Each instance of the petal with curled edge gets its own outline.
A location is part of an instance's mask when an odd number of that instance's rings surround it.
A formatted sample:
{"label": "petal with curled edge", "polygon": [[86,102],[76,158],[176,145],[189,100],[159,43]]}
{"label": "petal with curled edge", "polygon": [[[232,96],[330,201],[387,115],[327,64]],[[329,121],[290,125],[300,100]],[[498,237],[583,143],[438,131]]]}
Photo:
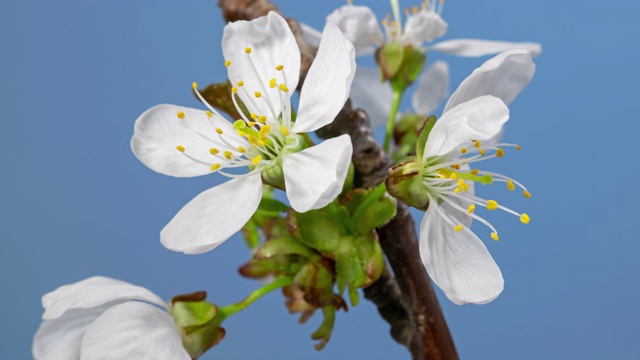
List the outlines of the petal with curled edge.
{"label": "petal with curled edge", "polygon": [[455,55],[469,57],[476,57],[496,54],[507,50],[516,49],[523,49],[531,53],[532,58],[538,56],[542,51],[540,43],[530,42],[515,42],[497,41],[473,39],[456,39],[440,42],[432,45],[427,48],[427,50],[435,50]]}
{"label": "petal with curled edge", "polygon": [[173,251],[182,252],[186,254],[198,254],[210,251],[222,243],[242,228],[255,212],[259,204],[262,194],[262,183],[260,171],[254,174],[230,180],[205,191],[200,194],[183,207],[163,229],[160,235],[162,244],[167,248]]}
{"label": "petal with curled edge", "polygon": [[370,8],[365,6],[345,5],[335,10],[327,17],[326,21],[337,25],[351,43],[352,41],[358,55],[369,55],[374,53],[376,48],[380,46],[384,43],[384,37],[375,13]]}
{"label": "petal with curled edge", "polygon": [[530,82],[535,72],[536,67],[532,60],[530,53],[525,50],[517,49],[503,52],[487,61],[478,68],[474,70],[472,74],[465,79],[449,99],[445,107],[444,112],[460,104],[480,96],[487,95],[491,95],[499,98],[508,106]]}
{"label": "petal with curled edge", "polygon": [[448,25],[437,12],[430,11],[432,12],[420,12],[410,16],[407,20],[403,37],[406,43],[414,44],[418,46],[425,42],[430,42],[437,38],[441,37],[447,32]]}
{"label": "petal with curled edge", "polygon": [[304,212],[321,208],[333,201],[341,193],[351,160],[352,148],[350,137],[346,135],[342,135],[325,141],[320,144],[296,153],[287,155],[283,159],[283,169],[287,196],[293,209],[299,212]]}

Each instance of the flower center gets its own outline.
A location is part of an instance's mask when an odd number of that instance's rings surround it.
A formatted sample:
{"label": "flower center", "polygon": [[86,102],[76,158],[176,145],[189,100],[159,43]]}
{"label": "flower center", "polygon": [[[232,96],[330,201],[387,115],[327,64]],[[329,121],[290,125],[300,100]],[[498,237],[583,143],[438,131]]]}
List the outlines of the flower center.
{"label": "flower center", "polygon": [[[522,223],[528,224],[531,218],[525,213],[519,213],[500,204],[495,200],[487,200],[469,193],[470,183],[477,183],[487,185],[498,182],[505,183],[508,191],[514,191],[518,186],[526,198],[530,198],[531,194],[520,182],[501,174],[475,169],[470,169],[469,164],[495,158],[502,158],[505,154],[503,147],[513,147],[521,151],[520,145],[502,143],[492,146],[483,146],[479,140],[471,140],[468,147],[459,148],[460,155],[456,156],[453,160],[442,157],[434,157],[426,159],[420,172],[424,184],[428,192],[428,196],[431,204],[436,204],[446,203],[456,210],[484,224],[491,229],[491,236],[495,241],[499,240],[498,232],[494,226],[484,219],[474,213],[476,206],[481,206],[491,211],[499,209],[518,217]],[[450,214],[446,214],[437,204],[436,209],[455,231],[461,231],[464,227]],[[466,209],[459,203],[469,204]],[[451,199],[462,200],[457,203]]]}
{"label": "flower center", "polygon": [[[391,19],[391,14],[387,14],[385,18],[381,22],[388,43],[397,42],[401,42],[403,34],[402,21],[400,13],[399,0],[391,0],[392,5],[393,19]],[[413,8],[405,8],[404,12],[407,20],[412,17],[422,12],[424,13],[433,12],[441,16],[445,0],[425,0],[418,6],[413,6]]]}
{"label": "flower center", "polygon": [[[268,80],[260,74],[251,58],[252,49],[248,47],[243,50],[248,58],[251,70],[258,80],[258,88],[262,91],[254,91],[252,95],[246,90],[245,81],[239,79],[231,89],[231,98],[240,118],[233,123],[233,132],[229,133],[222,129],[221,122],[228,121],[206,101],[197,89],[197,84],[193,82],[193,89],[198,97],[207,107],[206,118],[198,121],[208,121],[212,130],[204,134],[190,126],[187,121],[182,121],[185,126],[202,138],[212,143],[209,153],[204,156],[188,153],[186,146],[179,145],[175,148],[189,159],[229,177],[243,177],[273,166],[279,163],[281,155],[298,150],[301,145],[301,136],[290,132],[293,122],[291,115],[292,110],[289,91],[283,65],[275,66],[274,76]],[[242,175],[227,173],[222,169],[248,167],[250,172]],[[267,113],[259,113],[264,107],[259,106],[260,102],[266,105]],[[176,115],[183,120],[187,120],[184,112],[180,112]],[[274,96],[279,100],[279,107],[275,106]],[[233,66],[228,59],[224,66]]]}

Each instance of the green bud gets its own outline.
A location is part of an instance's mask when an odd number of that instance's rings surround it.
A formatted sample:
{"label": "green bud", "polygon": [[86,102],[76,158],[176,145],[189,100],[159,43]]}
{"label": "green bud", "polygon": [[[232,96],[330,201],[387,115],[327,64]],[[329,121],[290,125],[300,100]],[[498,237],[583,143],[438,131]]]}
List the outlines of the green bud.
{"label": "green bud", "polygon": [[407,161],[394,166],[389,169],[389,175],[385,182],[388,193],[392,196],[402,201],[408,205],[422,210],[426,210],[429,204],[428,191],[422,181],[420,170],[422,166],[421,162],[415,161]]}
{"label": "green bud", "polygon": [[393,89],[398,91],[402,91],[412,84],[417,78],[422,70],[426,61],[426,52],[420,48],[399,43],[387,43],[378,49],[375,54],[376,61],[380,69],[382,78],[390,82]]}

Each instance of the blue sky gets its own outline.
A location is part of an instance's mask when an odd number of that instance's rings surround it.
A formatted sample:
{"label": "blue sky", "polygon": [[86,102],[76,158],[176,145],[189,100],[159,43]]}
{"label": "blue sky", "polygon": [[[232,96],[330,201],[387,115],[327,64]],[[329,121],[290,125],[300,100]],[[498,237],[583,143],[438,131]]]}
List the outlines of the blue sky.
{"label": "blue sky", "polygon": [[[198,107],[190,92],[191,81],[203,84],[226,79],[219,42],[224,24],[214,1],[82,1],[6,0],[0,3],[0,42],[3,46],[0,71],[0,102],[3,106],[0,160],[3,168],[0,191],[0,238],[4,246],[0,256],[0,303],[6,324],[0,331],[0,358],[30,359],[31,340],[41,317],[40,296],[58,286],[95,275],[111,276],[147,287],[166,299],[180,293],[206,289],[212,302],[224,304],[241,299],[258,284],[240,277],[235,270],[249,255],[237,235],[212,252],[193,257],[171,252],[159,244],[159,231],[183,205],[200,192],[225,180],[213,175],[195,179],[176,179],[156,174],[137,161],[128,148],[134,121],[145,109],[162,102]],[[636,336],[640,331],[640,311],[637,305],[640,243],[633,227],[638,223],[640,193],[634,185],[639,173],[632,151],[639,128],[635,114],[640,78],[637,62],[640,52],[637,22],[640,5],[625,1],[536,2],[447,1],[443,15],[450,28],[444,40],[464,37],[542,42],[543,50],[533,82],[512,105],[505,140],[521,144],[525,150],[489,165],[524,182],[535,196],[529,200],[511,197],[502,188],[481,189],[484,196],[495,196],[532,215],[527,228],[504,213],[490,218],[502,231],[500,243],[486,243],[502,270],[507,284],[499,299],[485,306],[455,306],[438,293],[461,356],[467,359],[631,359],[640,357]],[[316,353],[308,336],[319,322],[318,317],[302,327],[284,309],[281,296],[273,293],[227,323],[227,338],[202,359],[292,359],[407,358],[408,353],[388,337],[388,328],[368,301],[339,315],[332,340],[323,352]],[[308,2],[275,1],[287,15],[321,28],[326,14],[344,2],[333,0]],[[487,58],[469,59],[433,53],[428,59],[449,61],[452,89]],[[381,18],[389,10],[386,1],[355,1],[372,5]]]}

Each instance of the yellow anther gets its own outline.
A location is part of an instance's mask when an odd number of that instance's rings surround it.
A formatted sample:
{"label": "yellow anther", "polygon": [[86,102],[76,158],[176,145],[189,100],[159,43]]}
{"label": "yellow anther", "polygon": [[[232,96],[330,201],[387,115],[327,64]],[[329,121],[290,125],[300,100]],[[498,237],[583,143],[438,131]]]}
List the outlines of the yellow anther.
{"label": "yellow anther", "polygon": [[516,145],[515,148],[518,150],[522,150],[522,147],[520,145]]}
{"label": "yellow anther", "polygon": [[460,149],[460,151],[462,154],[466,154],[467,153],[467,149],[463,147],[463,148]]}
{"label": "yellow anther", "polygon": [[232,87],[232,93],[236,94],[237,92],[237,88],[236,87]]}
{"label": "yellow anther", "polygon": [[525,190],[524,192],[523,190],[523,195],[527,198],[531,198],[532,194],[531,196],[531,193]]}
{"label": "yellow anther", "polygon": [[226,66],[224,67],[229,67],[231,65],[231,61],[230,60],[226,60],[224,64]]}
{"label": "yellow anther", "polygon": [[287,128],[283,125],[281,127],[281,132],[286,136],[290,135],[290,133]]}
{"label": "yellow anther", "polygon": [[198,85],[196,82],[192,82],[192,87],[193,89],[197,89]]}
{"label": "yellow anther", "polygon": [[262,92],[256,91],[254,94],[256,98],[261,98],[262,94],[260,93]]}
{"label": "yellow anther", "polygon": [[210,148],[209,150],[210,154],[215,156],[216,155],[219,153],[219,150],[215,148]]}
{"label": "yellow anther", "polygon": [[474,169],[470,171],[471,174],[476,175],[479,173],[479,169]]}
{"label": "yellow anther", "polygon": [[496,156],[501,157],[505,156],[504,155],[504,150],[502,148],[498,148],[496,151]]}
{"label": "yellow anther", "polygon": [[208,118],[212,118],[213,117],[213,113],[211,111],[207,110],[206,109],[205,114],[206,114]]}
{"label": "yellow anther", "polygon": [[284,66],[282,65],[277,65],[276,68],[277,71],[279,71],[283,70]]}
{"label": "yellow anther", "polygon": [[386,18],[382,20],[381,23],[384,27],[387,27],[388,25],[388,21]]}
{"label": "yellow anther", "polygon": [[491,238],[495,241],[499,241],[499,237],[497,233],[493,232],[491,234]]}
{"label": "yellow anther", "polygon": [[452,167],[451,168],[458,170],[460,169],[460,165],[458,164],[454,164],[450,166]]}
{"label": "yellow anther", "polygon": [[474,212],[475,208],[475,204],[470,204],[467,210],[468,213],[471,214]]}
{"label": "yellow anther", "polygon": [[269,83],[270,88],[275,88],[276,86],[276,79],[274,78],[272,78]]}
{"label": "yellow anther", "polygon": [[462,188],[463,186],[464,188],[465,183],[463,179],[459,179],[461,180],[458,180],[457,185]]}
{"label": "yellow anther", "polygon": [[469,184],[466,184],[465,182],[461,188],[466,192],[468,192],[469,188]]}
{"label": "yellow anther", "polygon": [[254,145],[257,144],[257,140],[252,135],[248,135],[247,138],[249,142],[250,143]]}
{"label": "yellow anther", "polygon": [[462,230],[463,228],[464,227],[460,224],[459,224],[454,227],[454,231],[458,232]]}
{"label": "yellow anther", "polygon": [[459,193],[463,190],[461,188],[457,188],[455,189],[454,190],[455,193]]}
{"label": "yellow anther", "polygon": [[240,153],[245,153],[246,151],[246,149],[241,146],[237,146],[239,147],[237,148]]}
{"label": "yellow anther", "polygon": [[223,130],[219,128],[217,128],[215,129],[216,133],[221,134],[223,134]]}
{"label": "yellow anther", "polygon": [[410,9],[409,8],[405,8],[405,15],[409,15],[410,13]]}
{"label": "yellow anther", "polygon": [[520,217],[520,221],[524,224],[528,224],[530,221],[530,217],[525,213],[523,213]]}
{"label": "yellow anther", "polygon": [[457,179],[457,174],[455,173],[451,173],[449,176],[450,179],[454,181],[458,180]]}
{"label": "yellow anther", "polygon": [[177,115],[177,117],[181,119],[185,119],[185,113],[183,112],[178,112]]}
{"label": "yellow anther", "polygon": [[246,52],[244,53],[250,54],[252,52],[252,48],[248,47],[246,47],[244,51]]}
{"label": "yellow anther", "polygon": [[184,152],[185,151],[185,147],[181,146],[183,145],[179,145],[175,147],[177,148],[176,149],[181,152]]}
{"label": "yellow anther", "polygon": [[280,84],[279,86],[280,90],[284,92],[288,92],[289,91],[288,87],[284,84]]}
{"label": "yellow anther", "polygon": [[265,124],[266,122],[266,118],[267,120],[266,116],[258,116],[258,122],[263,123],[261,124]]}
{"label": "yellow anther", "polygon": [[225,158],[229,160],[233,159],[232,158],[232,154],[233,155],[231,151],[224,151],[224,153],[223,153]]}
{"label": "yellow anther", "polygon": [[264,147],[266,144],[266,142],[264,140],[260,139],[259,141],[258,139],[258,144],[260,147]]}
{"label": "yellow anther", "polygon": [[219,169],[222,166],[219,164],[215,164],[211,165],[210,169],[211,171],[215,171]]}
{"label": "yellow anther", "polygon": [[498,209],[498,203],[494,200],[488,200],[487,203],[486,208],[489,210],[494,210]]}
{"label": "yellow anther", "polygon": [[482,156],[486,155],[486,151],[484,149],[480,149],[479,151],[480,155],[484,155]]}
{"label": "yellow anther", "polygon": [[256,123],[252,121],[248,123],[249,128],[250,127],[254,127],[256,124]]}
{"label": "yellow anther", "polygon": [[246,133],[243,131],[239,130],[238,129],[237,134],[242,137],[246,136]]}
{"label": "yellow anther", "polygon": [[414,6],[413,9],[413,13],[416,14],[417,14],[419,10],[418,6]]}
{"label": "yellow anther", "polygon": [[260,155],[256,155],[258,156],[254,157],[252,161],[253,165],[257,165],[262,159],[262,156]]}
{"label": "yellow anther", "polygon": [[244,81],[241,80],[237,82],[237,86],[240,87],[242,87],[244,85]]}
{"label": "yellow anther", "polygon": [[507,187],[510,191],[514,191],[515,190],[515,186],[512,180],[508,180],[507,183]]}
{"label": "yellow anther", "polygon": [[254,113],[252,113],[251,112],[250,117],[255,120],[257,117],[258,116]]}
{"label": "yellow anther", "polygon": [[476,140],[474,144],[475,149],[476,148],[480,148],[481,144],[482,143],[478,140]]}

